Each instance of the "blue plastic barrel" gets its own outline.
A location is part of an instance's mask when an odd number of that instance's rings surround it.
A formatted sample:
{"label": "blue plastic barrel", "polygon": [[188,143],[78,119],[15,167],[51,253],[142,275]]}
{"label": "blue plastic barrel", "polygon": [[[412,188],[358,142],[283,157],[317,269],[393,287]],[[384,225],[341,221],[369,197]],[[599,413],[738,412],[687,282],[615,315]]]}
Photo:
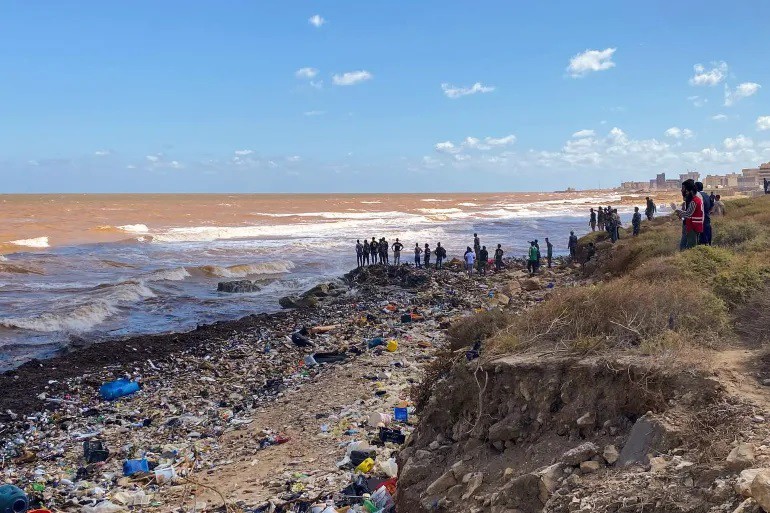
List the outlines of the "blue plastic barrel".
{"label": "blue plastic barrel", "polygon": [[28,498],[24,491],[17,487],[12,485],[4,485],[0,487],[0,513],[25,513],[28,509],[29,505]]}
{"label": "blue plastic barrel", "polygon": [[147,459],[136,459],[134,460],[126,460],[123,464],[123,471],[125,476],[130,476],[136,473],[143,472],[149,472],[149,465]]}
{"label": "blue plastic barrel", "polygon": [[105,400],[112,400],[135,393],[141,389],[138,383],[127,379],[120,379],[115,381],[107,383],[101,386],[99,390],[101,397]]}

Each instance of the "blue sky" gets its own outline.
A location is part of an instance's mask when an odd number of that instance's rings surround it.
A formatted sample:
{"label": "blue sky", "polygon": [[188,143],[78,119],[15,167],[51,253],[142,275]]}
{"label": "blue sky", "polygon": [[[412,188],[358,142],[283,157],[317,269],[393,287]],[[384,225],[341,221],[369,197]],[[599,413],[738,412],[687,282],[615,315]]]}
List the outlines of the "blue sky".
{"label": "blue sky", "polygon": [[203,2],[5,1],[0,6],[0,192],[362,192],[551,190],[560,188],[610,186],[628,179],[645,179],[657,172],[729,172],[770,160],[770,41],[766,28],[770,3],[762,1],[546,2],[481,1],[473,2],[249,1]]}

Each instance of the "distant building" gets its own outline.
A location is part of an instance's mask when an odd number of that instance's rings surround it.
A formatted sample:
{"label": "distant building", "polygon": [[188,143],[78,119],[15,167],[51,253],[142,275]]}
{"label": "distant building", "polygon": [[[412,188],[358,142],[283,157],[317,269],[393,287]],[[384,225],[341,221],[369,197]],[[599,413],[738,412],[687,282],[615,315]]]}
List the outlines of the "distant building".
{"label": "distant building", "polygon": [[626,182],[621,182],[621,189],[628,191],[644,190],[648,189],[648,182],[632,181]]}
{"label": "distant building", "polygon": [[690,171],[692,172],[687,172],[679,175],[680,177],[680,182],[683,182],[689,179],[691,179],[694,181],[699,181],[700,175],[700,173],[695,171]]}
{"label": "distant building", "polygon": [[664,189],[671,189],[675,190],[681,188],[681,181],[676,179],[667,179],[666,178],[665,183]]}
{"label": "distant building", "polygon": [[727,186],[727,180],[725,176],[719,175],[708,175],[703,179],[704,189],[712,189],[723,188]]}
{"label": "distant building", "polygon": [[649,182],[649,189],[652,190],[656,189],[657,187],[657,183],[656,179],[650,179]]}
{"label": "distant building", "polygon": [[656,188],[659,189],[665,189],[666,187],[666,178],[665,173],[658,173],[656,177]]}

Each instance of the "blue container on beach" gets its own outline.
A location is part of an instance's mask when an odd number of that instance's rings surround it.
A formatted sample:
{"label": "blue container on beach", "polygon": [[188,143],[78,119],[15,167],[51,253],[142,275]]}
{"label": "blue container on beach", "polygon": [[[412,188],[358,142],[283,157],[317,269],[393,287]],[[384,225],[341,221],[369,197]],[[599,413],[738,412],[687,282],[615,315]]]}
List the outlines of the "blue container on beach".
{"label": "blue container on beach", "polygon": [[101,386],[99,390],[102,399],[107,400],[112,400],[135,393],[141,389],[138,383],[127,379],[120,379],[115,381],[107,383]]}
{"label": "blue container on beach", "polygon": [[28,509],[29,505],[27,495],[18,487],[11,485],[0,486],[0,513],[25,513]]}
{"label": "blue container on beach", "polygon": [[404,423],[408,422],[408,410],[407,408],[403,408],[395,407],[394,410],[394,420],[398,422],[402,422]]}
{"label": "blue container on beach", "polygon": [[147,459],[138,459],[134,460],[126,460],[123,464],[123,471],[125,476],[130,476],[134,474],[142,472],[146,473],[149,472],[149,465]]}
{"label": "blue container on beach", "polygon": [[371,349],[375,347],[385,345],[385,344],[384,340],[380,337],[378,337],[368,341],[368,348]]}

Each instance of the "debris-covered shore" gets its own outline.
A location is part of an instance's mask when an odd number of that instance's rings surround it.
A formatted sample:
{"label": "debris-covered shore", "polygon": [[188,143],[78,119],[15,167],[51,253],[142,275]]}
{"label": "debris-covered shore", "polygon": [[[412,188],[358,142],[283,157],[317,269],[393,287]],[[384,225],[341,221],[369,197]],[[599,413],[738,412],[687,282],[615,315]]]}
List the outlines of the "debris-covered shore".
{"label": "debris-covered shore", "polygon": [[[50,360],[30,362],[0,378],[0,482],[14,484],[27,492],[32,506],[60,510],[104,513],[132,508],[165,511],[241,510],[246,511],[310,511],[313,505],[329,504],[325,511],[360,511],[389,504],[396,485],[396,455],[418,421],[410,397],[410,389],[422,379],[423,368],[445,344],[444,331],[459,317],[483,308],[521,309],[541,299],[552,288],[574,280],[570,269],[544,270],[538,280],[529,280],[520,263],[509,261],[506,270],[469,280],[457,262],[441,271],[379,266],[355,270],[334,284],[321,284],[299,297],[283,298],[282,304],[298,308],[200,327],[187,333],[144,336],[93,345]],[[100,386],[121,378],[140,384],[140,391],[111,401],[101,399]]]}

